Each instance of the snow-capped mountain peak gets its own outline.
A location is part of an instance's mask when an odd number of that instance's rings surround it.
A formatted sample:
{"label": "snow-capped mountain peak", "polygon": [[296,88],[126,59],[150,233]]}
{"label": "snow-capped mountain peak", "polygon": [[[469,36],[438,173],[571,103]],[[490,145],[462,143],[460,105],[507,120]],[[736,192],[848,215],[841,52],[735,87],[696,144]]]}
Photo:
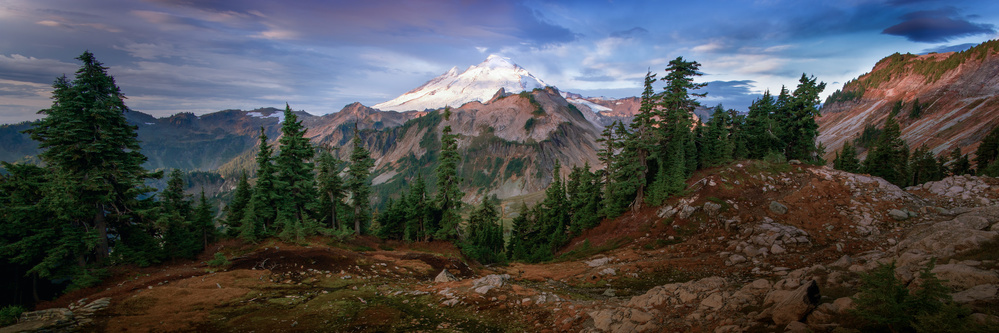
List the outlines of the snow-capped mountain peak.
{"label": "snow-capped mountain peak", "polygon": [[399,111],[435,109],[447,106],[458,107],[468,102],[475,101],[485,102],[491,99],[500,88],[511,94],[545,87],[547,84],[513,62],[508,58],[496,55],[491,55],[480,64],[471,66],[459,74],[456,66],[445,73],[429,81],[423,85],[392,100],[374,105],[375,109]]}

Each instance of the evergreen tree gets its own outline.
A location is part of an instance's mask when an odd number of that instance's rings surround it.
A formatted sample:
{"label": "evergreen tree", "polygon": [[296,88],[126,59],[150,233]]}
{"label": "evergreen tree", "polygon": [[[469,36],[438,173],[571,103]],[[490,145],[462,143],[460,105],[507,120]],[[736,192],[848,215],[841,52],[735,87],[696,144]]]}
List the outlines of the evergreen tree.
{"label": "evergreen tree", "polygon": [[379,225],[376,235],[380,238],[385,239],[403,239],[404,235],[407,215],[407,208],[406,193],[402,193],[402,198],[399,200],[388,199],[385,206],[385,211],[379,214],[377,218]]}
{"label": "evergreen tree", "polygon": [[730,135],[733,151],[732,158],[735,160],[745,159],[749,157],[749,146],[750,139],[746,131],[746,116],[739,114],[737,111],[729,109],[728,112],[731,123],[729,137]]}
{"label": "evergreen tree", "polygon": [[[460,158],[457,148],[457,135],[452,134],[451,125],[446,125],[442,128],[440,162],[437,168],[437,191],[436,200],[437,206],[441,213],[440,225],[435,237],[439,239],[452,239],[460,238],[460,225],[461,218],[459,212],[462,205],[462,193],[459,187],[461,180],[458,174],[457,169]],[[451,112],[449,106],[444,109],[444,121],[449,121]]]}
{"label": "evergreen tree", "polygon": [[529,234],[529,229],[530,225],[529,216],[531,212],[524,203],[521,203],[517,215],[511,220],[511,229],[509,238],[509,242],[507,242],[506,251],[510,259],[521,260],[527,259],[529,257],[528,250],[527,237]]}
{"label": "evergreen tree", "polygon": [[983,138],[975,153],[976,156],[974,160],[977,167],[980,170],[985,168],[994,162],[999,156],[999,126],[996,126]]}
{"label": "evergreen tree", "polygon": [[208,245],[209,244],[218,240],[218,231],[214,221],[212,207],[207,200],[203,189],[202,187],[199,203],[194,209],[193,224],[195,235],[201,237],[201,244],[200,249],[207,249]]}
{"label": "evergreen tree", "polygon": [[431,215],[431,204],[428,200],[426,189],[426,184],[422,175],[417,175],[416,180],[410,190],[407,197],[406,225],[405,238],[409,240],[417,240],[428,241],[437,230],[436,222]]}
{"label": "evergreen tree", "polygon": [[[630,154],[634,156],[636,165],[633,168],[639,180],[645,180],[649,169],[647,160],[650,156],[650,151],[655,148],[658,140],[655,136],[655,128],[660,125],[656,118],[658,114],[657,106],[660,96],[654,93],[652,85],[655,81],[655,75],[648,71],[644,80],[644,88],[641,99],[641,105],[638,114],[635,115],[631,124],[631,135],[627,138],[628,142],[626,146],[634,151]],[[638,184],[635,194],[635,209],[640,208],[640,202],[644,201],[646,183],[643,181]]]}
{"label": "evergreen tree", "polygon": [[334,157],[329,151],[323,151],[318,158],[318,169],[316,182],[320,193],[320,210],[323,216],[329,216],[329,228],[340,229],[340,225],[338,221],[338,211],[343,204],[345,193],[343,180],[339,174],[340,166],[342,162]]}
{"label": "evergreen tree", "polygon": [[951,158],[950,168],[952,173],[955,175],[959,175],[974,174],[974,171],[971,167],[970,161],[967,154],[961,154],[961,151],[960,147],[955,147],[950,156]]}
{"label": "evergreen tree", "polygon": [[910,160],[910,184],[915,185],[924,183],[930,181],[936,181],[944,178],[944,173],[941,169],[935,157],[933,156],[932,151],[925,146],[921,146],[912,153]]}
{"label": "evergreen tree", "polygon": [[573,235],[577,235],[583,230],[596,226],[600,220],[600,209],[602,200],[598,175],[589,171],[590,167],[587,162],[582,168],[578,167],[573,167],[572,173],[570,173],[568,182],[566,188],[567,196],[569,201],[571,216],[571,221],[570,230]]}
{"label": "evergreen tree", "polygon": [[834,169],[840,170],[853,173],[861,172],[861,164],[857,156],[856,148],[847,141],[844,144],[841,150],[837,152],[834,161]]}
{"label": "evergreen tree", "polygon": [[241,223],[243,218],[246,214],[246,210],[252,195],[252,189],[248,181],[246,172],[242,171],[231,201],[225,208],[226,214],[225,224],[230,236],[238,236],[238,227]]}
{"label": "evergreen tree", "polygon": [[545,192],[545,199],[540,203],[541,211],[539,218],[540,235],[546,236],[550,244],[549,249],[553,254],[555,249],[565,244],[568,240],[566,232],[570,223],[570,208],[566,195],[565,186],[560,173],[561,164],[556,160],[552,173],[553,180]]}
{"label": "evergreen tree", "polygon": [[610,171],[606,172],[609,176],[606,181],[605,189],[603,217],[617,217],[623,213],[633,201],[640,186],[644,186],[645,178],[639,178],[641,165],[637,163],[636,150],[633,146],[635,140],[629,140],[630,134],[621,122],[617,122],[613,134],[616,135],[621,146],[612,162]]}
{"label": "evergreen tree", "polygon": [[353,149],[350,156],[350,165],[345,184],[351,198],[351,204],[354,214],[354,227],[356,235],[360,235],[365,232],[371,217],[370,214],[370,170],[374,167],[374,162],[370,155],[369,151],[365,148],[355,125],[355,131],[353,141]]}
{"label": "evergreen tree", "polygon": [[918,98],[916,98],[912,103],[912,107],[909,114],[909,118],[912,119],[917,119],[921,117],[922,113],[923,106],[920,103]]}
{"label": "evergreen tree", "polygon": [[730,133],[731,120],[728,113],[724,109],[720,103],[715,107],[707,130],[704,134],[705,138],[705,147],[702,158],[705,167],[711,167],[720,165],[731,161],[734,147]]}
{"label": "evergreen tree", "polygon": [[893,117],[897,117],[899,113],[900,113],[904,106],[904,102],[901,100],[897,100],[893,105],[889,113],[889,115]]}
{"label": "evergreen tree", "polygon": [[869,152],[867,157],[864,162],[864,171],[872,175],[881,177],[893,184],[900,186],[904,186],[908,185],[908,176],[907,171],[909,150],[906,142],[901,139],[901,131],[899,125],[892,115],[889,115],[882,132],[878,139],[876,146]]}
{"label": "evergreen tree", "polygon": [[781,150],[779,142],[778,132],[773,117],[776,110],[776,101],[767,90],[760,99],[755,100],[749,108],[749,111],[746,117],[746,126],[747,150],[749,158],[758,159],[763,158],[768,152]]}
{"label": "evergreen tree", "polygon": [[622,199],[616,191],[623,186],[617,182],[619,175],[618,168],[622,165],[621,157],[616,155],[621,147],[622,133],[614,130],[617,128],[624,128],[620,122],[616,121],[605,128],[597,142],[602,144],[603,147],[598,151],[598,158],[604,166],[602,172],[604,188],[603,189],[604,193],[602,203],[603,207],[600,212],[600,216],[617,216],[625,210],[621,208]]}
{"label": "evergreen tree", "polygon": [[169,176],[167,187],[161,194],[160,205],[161,209],[157,223],[163,231],[163,252],[165,258],[192,258],[200,251],[199,240],[194,233],[190,222],[193,215],[193,209],[184,192],[185,183],[183,174],[179,169],[174,169]]}
{"label": "evergreen tree", "polygon": [[472,212],[469,217],[468,224],[467,239],[462,244],[463,251],[471,257],[483,264],[489,264],[505,261],[503,234],[502,226],[499,223],[499,214],[496,208],[488,199],[484,199],[479,207]]}
{"label": "evergreen tree", "polygon": [[283,224],[284,231],[295,238],[301,238],[306,222],[306,206],[316,197],[312,161],[315,153],[313,146],[305,136],[307,130],[290,108],[287,103],[281,129],[282,135],[279,141],[280,149],[275,159],[277,172],[277,193],[281,193],[281,203],[278,208],[279,214],[285,220]]}
{"label": "evergreen tree", "polygon": [[[666,85],[661,95],[661,107],[657,115],[661,121],[657,128],[660,141],[655,155],[658,162],[658,170],[649,191],[652,196],[648,202],[655,205],[661,204],[672,191],[673,184],[684,181],[698,166],[697,148],[691,128],[694,127],[693,109],[700,104],[693,97],[702,97],[706,95],[691,92],[705,86],[705,83],[693,83],[694,77],[702,75],[698,70],[701,65],[695,61],[685,61],[682,56],[670,61],[666,69],[667,73],[661,80],[665,81]],[[682,176],[678,179],[670,179],[670,171],[678,170],[682,170]]]}
{"label": "evergreen tree", "polygon": [[[156,177],[141,166],[147,159],[141,152],[135,126],[129,125],[123,113],[128,111],[122,94],[113,77],[107,74],[107,69],[88,51],[77,57],[83,64],[71,82],[64,76],[55,81],[52,106],[39,112],[46,116],[27,132],[42,150],[38,156],[50,170],[50,177],[59,179],[61,190],[69,194],[62,197],[68,200],[55,209],[70,211],[59,215],[69,216],[67,227],[94,233],[86,249],[91,258],[103,263],[109,256],[109,233],[129,225],[143,222],[134,214],[144,205],[148,205],[151,201],[138,199],[153,189],[144,185],[144,180]],[[81,257],[80,263],[87,262]]]}
{"label": "evergreen tree", "polygon": [[241,223],[240,237],[253,241],[270,234],[277,216],[274,204],[278,197],[276,190],[275,167],[272,162],[272,151],[263,127],[260,127],[259,150],[256,158],[257,166],[257,179],[245,214]]}
{"label": "evergreen tree", "polygon": [[61,215],[54,205],[59,203],[57,196],[51,195],[63,191],[57,188],[58,182],[48,176],[49,170],[30,164],[1,162],[6,173],[0,173],[0,262],[6,274],[30,277],[33,302],[39,302],[37,281],[41,279],[64,279],[79,275],[78,256],[86,251],[83,230],[76,228]]}
{"label": "evergreen tree", "polygon": [[825,83],[817,82],[816,77],[809,77],[803,74],[791,98],[786,106],[788,118],[782,124],[786,125],[783,131],[786,136],[785,144],[786,148],[785,155],[788,159],[795,159],[816,162],[819,156],[816,144],[816,139],[819,133],[815,118],[820,116],[818,107],[820,103],[819,95],[825,89]]}

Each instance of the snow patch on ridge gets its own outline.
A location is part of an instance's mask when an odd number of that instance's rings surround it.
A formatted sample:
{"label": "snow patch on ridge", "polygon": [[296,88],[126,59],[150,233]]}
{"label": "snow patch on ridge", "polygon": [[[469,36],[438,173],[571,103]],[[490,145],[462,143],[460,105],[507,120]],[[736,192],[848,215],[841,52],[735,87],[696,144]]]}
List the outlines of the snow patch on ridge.
{"label": "snow patch on ridge", "polygon": [[584,99],[577,99],[573,98],[566,101],[575,104],[581,104],[585,105],[591,109],[592,111],[597,112],[612,111],[612,109],[592,102]]}
{"label": "snow patch on ridge", "polygon": [[284,120],[284,116],[283,112],[275,112],[269,115],[264,115],[260,112],[247,112],[246,114],[249,116],[259,118],[276,118],[278,119],[278,123],[282,123]]}

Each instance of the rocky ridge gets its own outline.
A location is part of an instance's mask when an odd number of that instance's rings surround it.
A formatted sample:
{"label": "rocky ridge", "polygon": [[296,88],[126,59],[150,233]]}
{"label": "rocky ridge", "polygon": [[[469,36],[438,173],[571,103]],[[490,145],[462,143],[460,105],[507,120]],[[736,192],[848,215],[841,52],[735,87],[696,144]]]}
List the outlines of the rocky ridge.
{"label": "rocky ridge", "polygon": [[[818,139],[826,148],[826,160],[832,160],[834,152],[861,133],[866,125],[871,124],[882,127],[896,101],[903,101],[903,109],[896,118],[900,121],[902,136],[911,149],[924,145],[938,156],[959,148],[963,154],[974,152],[982,138],[993,128],[999,125],[999,119],[994,116],[999,108],[999,50],[999,41],[989,41],[962,52],[934,53],[924,55],[896,54],[882,59],[871,71],[845,84],[841,98],[826,103],[817,119],[820,135]],[[917,117],[910,117],[915,100],[920,102],[921,114]]]}

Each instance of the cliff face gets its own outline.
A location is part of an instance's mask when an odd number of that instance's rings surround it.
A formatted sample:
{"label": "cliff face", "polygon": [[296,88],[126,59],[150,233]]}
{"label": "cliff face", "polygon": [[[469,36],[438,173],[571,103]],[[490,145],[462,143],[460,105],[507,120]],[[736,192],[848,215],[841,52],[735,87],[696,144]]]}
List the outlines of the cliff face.
{"label": "cliff face", "polygon": [[[820,133],[819,140],[825,145],[828,159],[848,140],[853,140],[869,124],[882,127],[889,114],[899,100],[903,106],[896,117],[902,126],[902,137],[912,149],[924,145],[938,155],[947,154],[957,146],[964,153],[973,152],[982,138],[994,127],[999,125],[999,41],[990,41],[965,51],[925,55],[895,54],[879,61],[870,72],[851,81],[827,100],[818,119]],[[918,115],[912,115],[917,99],[919,104],[916,108]]]}

